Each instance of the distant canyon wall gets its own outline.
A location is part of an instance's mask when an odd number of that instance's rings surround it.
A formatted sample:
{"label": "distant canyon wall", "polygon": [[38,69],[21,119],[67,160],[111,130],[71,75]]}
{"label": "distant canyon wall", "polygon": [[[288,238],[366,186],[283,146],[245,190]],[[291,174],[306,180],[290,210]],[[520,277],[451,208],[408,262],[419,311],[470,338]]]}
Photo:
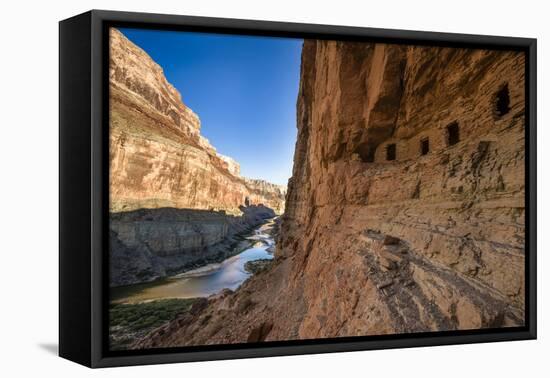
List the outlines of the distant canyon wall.
{"label": "distant canyon wall", "polygon": [[200,133],[200,119],[192,110],[185,106],[178,91],[166,80],[162,68],[157,64],[142,50],[131,42],[116,29],[111,29],[110,62],[110,188],[111,199],[110,208],[112,212],[127,211],[143,208],[157,208],[164,207],[224,210],[233,214],[239,214],[239,206],[246,204],[264,204],[279,213],[283,213],[286,187],[259,180],[248,180],[240,176],[240,165],[231,158],[218,154],[213,146]]}
{"label": "distant canyon wall", "polygon": [[111,214],[110,227],[110,283],[112,287],[153,281],[214,262],[219,262],[231,256],[241,248],[248,247],[248,243],[241,237],[275,215],[274,211],[261,205],[253,206],[241,207],[241,215],[229,215],[222,211],[165,208],[155,209],[145,209]]}
{"label": "distant canyon wall", "polygon": [[525,107],[525,55],[518,52],[307,40],[303,44],[298,112],[298,133],[293,170],[273,268],[249,279],[236,293],[222,293],[196,316],[179,318],[135,344],[136,348],[364,335],[519,326],[525,322]]}
{"label": "distant canyon wall", "polygon": [[240,164],[233,159],[217,153],[215,148],[200,133],[200,118],[183,103],[179,93],[166,79],[160,66],[116,29],[111,29],[110,52],[110,248],[111,287],[146,282],[182,272],[202,264],[222,260],[232,254],[238,245],[238,237],[270,218],[284,212],[286,187],[259,180],[245,178],[240,175]]}

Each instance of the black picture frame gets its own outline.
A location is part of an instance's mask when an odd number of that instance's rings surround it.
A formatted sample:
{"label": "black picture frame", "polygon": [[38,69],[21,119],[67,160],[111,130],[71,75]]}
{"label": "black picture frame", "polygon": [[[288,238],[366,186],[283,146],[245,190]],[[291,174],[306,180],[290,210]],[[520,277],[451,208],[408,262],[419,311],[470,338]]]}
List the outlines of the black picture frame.
{"label": "black picture frame", "polygon": [[[90,367],[101,367],[242,358],[365,350],[534,339],[536,335],[536,61],[536,39],[396,30],[214,18],[93,10],[60,22],[59,49],[59,187],[59,356]],[[120,26],[167,30],[201,31],[219,33],[344,40],[514,50],[526,52],[526,184],[526,323],[524,327],[372,336],[293,341],[288,341],[110,352],[106,343],[106,303],[108,284],[106,279],[108,250],[108,109],[108,28],[112,26]]]}

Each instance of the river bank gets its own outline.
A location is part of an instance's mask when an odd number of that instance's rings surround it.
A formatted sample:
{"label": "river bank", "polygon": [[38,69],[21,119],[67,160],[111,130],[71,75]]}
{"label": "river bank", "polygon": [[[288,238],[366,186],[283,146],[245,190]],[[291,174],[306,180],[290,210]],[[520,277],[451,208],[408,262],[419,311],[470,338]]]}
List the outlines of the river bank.
{"label": "river bank", "polygon": [[275,219],[271,219],[255,229],[245,237],[241,244],[248,243],[248,247],[243,250],[235,250],[235,254],[218,263],[212,263],[155,282],[111,288],[111,301],[109,309],[110,319],[110,344],[112,350],[118,350],[125,349],[135,341],[145,336],[154,329],[159,327],[178,317],[185,316],[192,316],[193,306],[206,306],[207,298],[230,293],[237,289],[249,278],[253,275],[268,269],[273,258],[274,234],[277,230],[277,223]]}
{"label": "river bank", "polygon": [[274,242],[272,231],[276,222],[269,220],[257,227],[241,240],[238,247],[228,254],[223,261],[208,263],[199,267],[152,282],[140,284],[129,285],[111,288],[111,303],[134,303],[171,298],[184,298],[207,297],[224,289],[235,290],[253,274],[246,269],[246,264],[256,261],[273,259],[272,249]]}
{"label": "river bank", "polygon": [[174,319],[177,314],[188,312],[197,300],[195,297],[190,299],[169,299],[131,304],[120,304],[115,303],[110,304],[109,309],[110,326],[109,327],[109,340],[111,350],[122,350],[126,349],[136,340],[146,335],[152,330]]}
{"label": "river bank", "polygon": [[197,268],[212,263],[219,262],[249,247],[250,242],[245,238],[250,232],[276,215],[273,210],[262,205],[241,206],[241,214],[229,214],[224,211],[164,208],[158,209],[143,209],[120,213],[110,213],[110,286],[115,287],[152,282]]}

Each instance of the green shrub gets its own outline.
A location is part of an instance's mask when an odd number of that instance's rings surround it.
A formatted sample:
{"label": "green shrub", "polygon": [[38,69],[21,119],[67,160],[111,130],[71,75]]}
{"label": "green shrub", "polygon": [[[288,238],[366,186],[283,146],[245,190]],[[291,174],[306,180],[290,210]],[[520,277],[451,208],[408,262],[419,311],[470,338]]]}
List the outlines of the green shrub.
{"label": "green shrub", "polygon": [[147,302],[123,304],[112,304],[109,311],[110,323],[110,327],[119,326],[123,327],[130,332],[141,331],[145,329],[158,327],[164,323],[173,319],[179,314],[189,310],[195,299],[166,299]]}

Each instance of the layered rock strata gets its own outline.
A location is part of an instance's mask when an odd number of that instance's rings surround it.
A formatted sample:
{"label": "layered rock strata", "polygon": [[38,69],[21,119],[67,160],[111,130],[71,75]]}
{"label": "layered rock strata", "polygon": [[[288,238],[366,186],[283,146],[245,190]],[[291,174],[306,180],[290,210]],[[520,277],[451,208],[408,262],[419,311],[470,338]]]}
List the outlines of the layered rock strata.
{"label": "layered rock strata", "polygon": [[249,279],[236,293],[225,291],[202,304],[193,315],[183,315],[136,343],[135,348],[387,334],[520,326],[524,324],[525,284],[525,55],[519,52],[307,40],[303,45],[298,113],[298,136],[293,170],[273,266]]}
{"label": "layered rock strata", "polygon": [[111,286],[125,285],[150,281],[226,257],[233,252],[236,245],[235,237],[284,211],[286,187],[259,180],[246,179],[240,175],[240,166],[234,159],[220,154],[200,132],[200,118],[183,103],[180,94],[166,79],[160,66],[116,29],[111,29],[110,51],[110,190],[111,230],[110,234]]}
{"label": "layered rock strata", "polygon": [[210,263],[223,260],[250,245],[242,236],[261,224],[275,216],[274,210],[261,205],[247,207],[241,207],[242,216],[229,215],[222,211],[165,208],[155,209],[142,209],[129,212],[111,214],[110,224],[111,254],[110,265],[110,277],[111,287],[153,281]]}
{"label": "layered rock strata", "polygon": [[110,208],[112,212],[128,211],[143,208],[156,208],[165,207],[224,210],[229,213],[239,214],[239,207],[244,204],[263,204],[281,213],[284,209],[285,187],[259,180],[249,181],[240,176],[240,166],[233,159],[217,153],[215,148],[200,133],[201,126],[199,117],[183,103],[179,92],[166,80],[162,68],[157,64],[142,50],[131,42],[116,29],[111,29],[110,53]]}

